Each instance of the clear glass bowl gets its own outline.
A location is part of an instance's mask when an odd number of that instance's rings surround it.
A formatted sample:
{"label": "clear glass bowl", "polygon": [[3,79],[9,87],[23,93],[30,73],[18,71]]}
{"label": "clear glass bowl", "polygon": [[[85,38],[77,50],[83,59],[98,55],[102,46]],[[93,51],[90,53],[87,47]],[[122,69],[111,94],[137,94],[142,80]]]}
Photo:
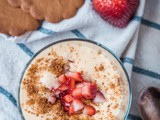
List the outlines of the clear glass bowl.
{"label": "clear glass bowl", "polygon": [[[102,50],[102,53],[107,56],[107,58],[113,62],[114,64],[114,66],[118,67],[118,72],[120,73],[122,80],[121,78],[121,83],[123,87],[123,100],[121,106],[121,111],[117,117],[116,120],[126,120],[128,116],[131,104],[132,96],[130,81],[128,75],[124,66],[120,59],[109,49],[105,46],[97,42],[94,42],[90,40],[86,39],[82,39],[70,38],[71,39],[67,39],[56,41],[58,42],[54,42],[51,44],[46,46],[36,53],[26,65],[21,77],[19,86],[21,86],[20,85],[26,70],[30,64],[34,59],[37,56],[43,51],[50,47],[56,45],[54,44],[58,44],[62,42],[71,42],[75,41],[80,42],[87,43],[87,46],[94,48],[96,50]],[[18,102],[20,112],[22,116],[22,119],[24,119],[24,117],[21,109],[20,102],[20,87],[19,87]]]}

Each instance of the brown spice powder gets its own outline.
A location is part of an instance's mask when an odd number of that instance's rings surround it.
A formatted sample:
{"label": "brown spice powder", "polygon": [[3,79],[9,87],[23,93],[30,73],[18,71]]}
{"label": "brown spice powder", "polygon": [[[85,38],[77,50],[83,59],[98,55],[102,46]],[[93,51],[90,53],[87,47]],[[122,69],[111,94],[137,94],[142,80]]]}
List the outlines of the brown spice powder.
{"label": "brown spice powder", "polygon": [[49,71],[53,73],[56,77],[58,77],[62,74],[64,73],[64,65],[65,65],[63,61],[63,59],[55,58],[57,59],[52,60],[51,64],[48,68]]}
{"label": "brown spice powder", "polygon": [[[48,99],[42,96],[42,94],[49,93],[49,90],[43,87],[44,86],[38,87],[39,83],[38,80],[39,82],[40,76],[36,73],[38,73],[43,70],[47,70],[52,73],[57,77],[64,73],[64,65],[65,65],[62,58],[58,56],[57,56],[55,52],[50,53],[55,56],[57,57],[54,59],[45,59],[43,58],[37,59],[35,63],[31,65],[27,72],[26,76],[28,77],[24,78],[22,84],[24,85],[23,89],[26,89],[27,94],[28,98],[27,102],[26,103],[27,105],[32,107],[34,109],[34,113],[33,114],[37,115],[41,114],[42,115],[50,112],[53,108],[54,105],[55,107],[55,103],[53,106],[52,104],[48,102]],[[63,113],[59,111],[63,111],[60,105],[57,105],[60,107],[57,114],[61,114],[62,115]],[[41,64],[45,62],[47,64]]]}
{"label": "brown spice powder", "polygon": [[100,64],[99,66],[95,66],[95,70],[96,72],[105,70],[104,65]]}

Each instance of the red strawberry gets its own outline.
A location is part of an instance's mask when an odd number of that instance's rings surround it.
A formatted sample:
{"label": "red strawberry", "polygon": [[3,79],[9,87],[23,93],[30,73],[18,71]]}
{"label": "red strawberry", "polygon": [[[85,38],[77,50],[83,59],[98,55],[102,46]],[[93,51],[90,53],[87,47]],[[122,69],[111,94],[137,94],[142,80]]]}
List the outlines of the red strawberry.
{"label": "red strawberry", "polygon": [[99,91],[96,93],[95,99],[94,97],[93,102],[96,103],[101,103],[106,102],[106,100],[103,94]]}
{"label": "red strawberry", "polygon": [[78,82],[82,82],[83,80],[81,74],[82,73],[76,72],[67,72],[66,74],[67,76],[72,78],[76,81]]}
{"label": "red strawberry", "polygon": [[48,101],[53,104],[56,102],[56,97],[50,96],[49,95]]}
{"label": "red strawberry", "polygon": [[75,80],[73,78],[69,77],[68,80],[68,86],[71,88],[69,89],[74,89],[75,87]]}
{"label": "red strawberry", "polygon": [[95,114],[96,112],[95,108],[89,105],[86,105],[84,108],[83,113],[86,115],[90,115],[91,116]]}
{"label": "red strawberry", "polygon": [[74,99],[71,105],[73,106],[74,110],[74,112],[76,112],[84,108],[84,105],[82,101],[77,99]]}
{"label": "red strawberry", "polygon": [[78,83],[77,85],[76,83],[76,88],[81,88],[85,85],[82,83]]}
{"label": "red strawberry", "polygon": [[69,115],[73,114],[74,112],[74,107],[71,105],[69,108]]}
{"label": "red strawberry", "polygon": [[94,84],[90,82],[84,82],[84,87],[82,89],[82,96],[87,99],[91,99],[94,98],[97,92],[97,86]]}
{"label": "red strawberry", "polygon": [[64,106],[64,111],[68,112],[69,111],[69,107],[68,106]]}
{"label": "red strawberry", "polygon": [[63,84],[61,84],[58,89],[58,90],[63,91],[65,91],[69,89],[69,87],[67,85]]}
{"label": "red strawberry", "polygon": [[61,91],[57,90],[53,93],[55,93],[56,97],[59,97],[59,93],[60,95]]}
{"label": "red strawberry", "polygon": [[70,95],[65,95],[63,98],[65,102],[69,103],[73,101],[73,97]]}
{"label": "red strawberry", "polygon": [[64,65],[64,69],[65,71],[69,71],[70,67],[69,65]]}
{"label": "red strawberry", "polygon": [[60,77],[59,75],[58,81],[61,83],[66,83],[67,79],[67,78],[63,73]]}
{"label": "red strawberry", "polygon": [[76,98],[82,98],[82,88],[77,88],[72,91],[72,96]]}
{"label": "red strawberry", "polygon": [[125,27],[131,19],[135,13],[137,9],[139,4],[139,0],[93,0],[93,4],[95,9],[100,15],[100,16],[113,25],[121,28]]}
{"label": "red strawberry", "polygon": [[70,105],[71,104],[66,102],[65,101],[64,106],[69,107]]}

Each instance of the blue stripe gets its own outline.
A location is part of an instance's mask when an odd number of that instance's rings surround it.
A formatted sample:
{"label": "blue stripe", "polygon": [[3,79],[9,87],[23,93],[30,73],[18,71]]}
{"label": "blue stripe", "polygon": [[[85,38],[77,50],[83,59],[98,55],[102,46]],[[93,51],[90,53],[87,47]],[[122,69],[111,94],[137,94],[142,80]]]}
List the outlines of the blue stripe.
{"label": "blue stripe", "polygon": [[[133,66],[133,72],[145,75],[156,79],[160,79],[160,74],[152,71],[141,68],[137,67],[138,66]],[[133,65],[133,59],[127,58],[122,58],[122,62],[124,63],[126,63],[124,62],[129,63]]]}
{"label": "blue stripe", "polygon": [[134,115],[129,114],[128,119],[129,120],[143,120],[139,117]]}
{"label": "blue stripe", "polygon": [[[152,21],[150,21],[139,16],[135,16],[134,15],[133,20],[137,21],[146,26],[154,28],[160,30],[160,24],[156,23]],[[51,35],[55,33],[57,33],[53,31],[45,28],[40,27],[38,30],[39,31],[45,34]],[[72,30],[70,31],[78,37],[82,38],[86,38],[79,30],[75,29],[76,30]]]}
{"label": "blue stripe", "polygon": [[157,23],[150,21],[146,19],[142,19],[141,22],[141,24],[154,28],[160,30],[160,25]]}
{"label": "blue stripe", "polygon": [[152,71],[143,69],[136,66],[133,66],[133,70],[134,72],[142,74],[156,79],[160,79],[160,74]]}
{"label": "blue stripe", "polygon": [[41,27],[38,29],[37,30],[45,34],[51,35],[55,33],[54,31],[44,28]]}
{"label": "blue stripe", "polygon": [[126,58],[121,58],[121,60],[124,64],[125,62],[128,63],[133,64],[134,62],[134,60],[130,58],[124,57]]}
{"label": "blue stripe", "polygon": [[28,48],[28,47],[21,43],[17,43],[18,46],[27,54],[31,57],[35,54]]}
{"label": "blue stripe", "polygon": [[143,18],[139,16],[135,16],[134,15],[133,20],[140,22],[141,22],[141,21]]}
{"label": "blue stripe", "polygon": [[72,30],[70,31],[78,37],[81,38],[86,38],[79,30],[75,29],[76,30]]}
{"label": "blue stripe", "polygon": [[154,28],[158,30],[160,30],[160,24],[156,23],[152,21],[150,21],[141,17],[137,16],[136,16],[132,19],[137,21],[140,22],[141,22],[141,24],[146,26]]}
{"label": "blue stripe", "polygon": [[17,106],[17,102],[15,98],[7,91],[3,88],[1,86],[0,88],[0,93],[4,95],[16,106]]}

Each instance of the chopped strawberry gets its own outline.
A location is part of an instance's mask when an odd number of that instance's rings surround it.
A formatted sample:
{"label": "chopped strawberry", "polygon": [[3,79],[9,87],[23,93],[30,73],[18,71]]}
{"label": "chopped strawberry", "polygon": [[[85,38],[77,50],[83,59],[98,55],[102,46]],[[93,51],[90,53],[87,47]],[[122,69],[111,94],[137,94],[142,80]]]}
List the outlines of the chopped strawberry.
{"label": "chopped strawberry", "polygon": [[82,101],[77,99],[74,99],[71,105],[73,106],[74,110],[74,112],[76,112],[84,108],[84,105]]}
{"label": "chopped strawberry", "polygon": [[77,88],[72,91],[72,96],[76,98],[82,98],[83,97],[82,94],[82,88]]}
{"label": "chopped strawberry", "polygon": [[74,107],[71,105],[69,108],[69,115],[73,114],[74,112]]}
{"label": "chopped strawberry", "polygon": [[64,106],[64,111],[68,112],[69,111],[69,107],[68,106]]}
{"label": "chopped strawberry", "polygon": [[56,96],[55,92],[52,92],[50,96],[52,97],[56,97]]}
{"label": "chopped strawberry", "polygon": [[69,107],[70,105],[71,104],[66,102],[65,101],[64,106]]}
{"label": "chopped strawberry", "polygon": [[90,115],[91,116],[95,114],[96,112],[95,108],[89,105],[86,105],[84,108],[83,113],[86,115]]}
{"label": "chopped strawberry", "polygon": [[95,97],[97,90],[97,86],[94,84],[90,82],[84,82],[84,87],[82,89],[82,96],[87,99],[91,99]]}
{"label": "chopped strawberry", "polygon": [[70,67],[67,63],[65,66],[64,64],[64,69],[65,71],[69,71]]}
{"label": "chopped strawberry", "polygon": [[58,90],[63,91],[65,91],[69,89],[69,87],[67,85],[63,84],[59,86]]}
{"label": "chopped strawberry", "polygon": [[56,97],[50,96],[49,95],[48,101],[53,104],[56,102]]}
{"label": "chopped strawberry", "polygon": [[62,98],[68,103],[69,103],[73,101],[73,97],[70,95],[66,95]]}
{"label": "chopped strawberry", "polygon": [[95,99],[94,97],[93,102],[96,103],[102,103],[106,101],[106,100],[103,94],[99,91],[96,93]]}
{"label": "chopped strawberry", "polygon": [[78,83],[77,85],[76,83],[76,88],[81,88],[85,85],[82,83]]}
{"label": "chopped strawberry", "polygon": [[93,5],[95,9],[100,15],[100,16],[113,25],[121,28],[126,26],[131,19],[135,13],[137,9],[139,4],[139,0],[93,0]]}
{"label": "chopped strawberry", "polygon": [[61,91],[57,90],[53,93],[55,93],[56,97],[59,97],[59,93],[60,95]]}
{"label": "chopped strawberry", "polygon": [[50,87],[49,89],[51,92],[55,90],[53,87]]}
{"label": "chopped strawberry", "polygon": [[76,72],[67,72],[67,74],[66,72],[67,76],[72,78],[76,81],[78,82],[82,82],[83,80],[81,74],[82,73]]}
{"label": "chopped strawberry", "polygon": [[73,78],[69,77],[68,80],[68,86],[72,89],[76,88],[75,87],[75,80]]}
{"label": "chopped strawberry", "polygon": [[53,86],[49,88],[49,90],[54,92],[61,84],[62,83],[56,82]]}
{"label": "chopped strawberry", "polygon": [[59,98],[62,106],[65,107],[66,105],[66,103],[63,98],[66,94],[65,92],[61,92],[59,95]]}
{"label": "chopped strawberry", "polygon": [[58,81],[61,83],[66,83],[67,79],[66,75],[62,74],[63,75],[59,76]]}

